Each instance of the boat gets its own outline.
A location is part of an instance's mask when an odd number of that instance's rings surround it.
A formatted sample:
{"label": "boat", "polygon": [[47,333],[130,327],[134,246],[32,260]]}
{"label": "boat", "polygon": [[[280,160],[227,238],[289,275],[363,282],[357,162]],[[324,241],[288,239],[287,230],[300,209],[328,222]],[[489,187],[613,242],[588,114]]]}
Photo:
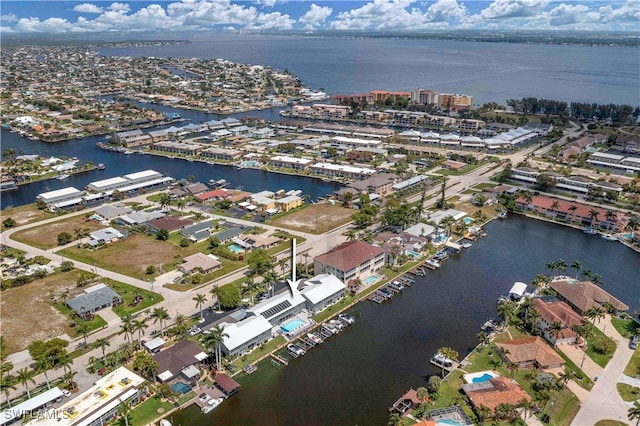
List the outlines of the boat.
{"label": "boat", "polygon": [[617,241],[618,239],[618,237],[613,234],[601,234],[601,238],[602,238],[609,241]]}
{"label": "boat", "polygon": [[304,349],[295,344],[290,344],[286,346],[288,350],[291,355],[296,357],[304,355],[305,353]]}
{"label": "boat", "polygon": [[332,181],[328,178],[322,178],[321,180],[324,182],[330,182]]}
{"label": "boat", "polygon": [[171,422],[165,419],[161,419],[163,420],[160,420],[160,426],[173,426]]}
{"label": "boat", "polygon": [[105,165],[103,163],[99,163],[97,166],[97,169],[102,170],[106,169],[105,168]]}
{"label": "boat", "polygon": [[322,326],[322,328],[326,330],[330,333],[333,334],[337,334],[339,331],[333,324],[329,323],[323,323]]}
{"label": "boat", "polygon": [[348,324],[352,324],[355,322],[355,318],[351,315],[350,315],[342,313],[338,315],[338,318],[344,322],[345,322]]}
{"label": "boat", "polygon": [[455,363],[454,361],[446,357],[440,353],[438,351],[430,360],[430,362],[435,365],[442,368],[449,369],[453,368]]}
{"label": "boat", "polygon": [[593,228],[589,226],[589,227],[584,228],[583,232],[587,234],[591,234],[592,235],[597,233]]}
{"label": "boat", "polygon": [[125,150],[122,151],[122,153],[126,154],[124,155],[129,155],[134,153],[133,151],[125,149]]}
{"label": "boat", "polygon": [[68,174],[62,174],[58,176],[57,175],[56,179],[61,180],[63,180],[68,178],[71,176]]}
{"label": "boat", "polygon": [[202,408],[202,413],[205,414],[209,413],[211,411],[221,404],[224,399],[222,398],[212,398],[207,401],[207,403]]}
{"label": "boat", "polygon": [[340,321],[335,319],[333,319],[329,321],[329,322],[340,331],[341,330],[344,328],[344,324]]}
{"label": "boat", "polygon": [[433,259],[429,259],[425,261],[426,264],[436,269],[440,267],[441,265],[437,260]]}
{"label": "boat", "polygon": [[323,341],[321,337],[316,334],[312,333],[307,333],[307,337],[313,342],[316,344],[320,344]]}
{"label": "boat", "polygon": [[500,219],[505,219],[507,216],[507,212],[505,211],[501,211],[498,215],[497,217]]}
{"label": "boat", "polygon": [[466,249],[472,247],[472,243],[466,243],[462,244],[462,247]]}

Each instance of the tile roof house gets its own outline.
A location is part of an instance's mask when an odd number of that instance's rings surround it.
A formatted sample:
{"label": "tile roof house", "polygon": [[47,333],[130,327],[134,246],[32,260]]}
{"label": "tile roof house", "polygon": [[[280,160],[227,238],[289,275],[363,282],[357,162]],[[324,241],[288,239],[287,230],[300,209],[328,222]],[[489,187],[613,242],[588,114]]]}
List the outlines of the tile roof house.
{"label": "tile roof house", "polygon": [[112,306],[121,302],[121,297],[114,290],[102,283],[101,283],[85,289],[83,294],[77,296],[71,299],[66,302],[67,306],[73,310],[81,317],[87,314],[92,313],[101,309]]}
{"label": "tile roof house", "polygon": [[208,357],[197,343],[187,340],[183,340],[170,347],[154,355],[153,358],[158,364],[158,379],[164,382],[168,381],[182,373],[188,379],[193,379],[193,368],[188,368],[198,364],[203,361]]}
{"label": "tile roof house", "polygon": [[161,229],[170,232],[192,225],[194,222],[191,220],[185,219],[178,215],[174,215],[165,217],[148,221],[147,223],[152,229],[159,230]]}
{"label": "tile roof house", "polygon": [[629,307],[597,285],[589,281],[581,282],[574,282],[574,280],[559,280],[550,282],[549,287],[557,293],[559,298],[564,301],[580,314],[583,315],[588,310],[594,307],[604,308],[605,304],[609,304],[618,311],[627,311]]}
{"label": "tile roof house", "polygon": [[200,182],[198,182],[185,186],[186,187],[184,189],[188,192],[195,195],[207,192],[209,189],[206,185]]}
{"label": "tile roof house", "polygon": [[317,275],[327,273],[334,275],[343,282],[347,283],[352,280],[360,279],[361,280],[373,274],[384,266],[385,258],[385,251],[379,247],[360,241],[351,241],[338,246],[330,251],[314,258],[314,274]]}
{"label": "tile roof house", "polygon": [[531,397],[514,381],[505,377],[497,377],[482,382],[466,384],[461,385],[463,390],[470,400],[474,407],[479,407],[484,406],[491,409],[493,413],[499,404],[505,403],[513,405],[517,405],[523,400],[532,401]]}
{"label": "tile roof house", "polygon": [[221,268],[222,266],[221,262],[214,255],[207,255],[199,252],[184,258],[184,263],[178,265],[178,269],[182,272],[188,274],[196,273],[198,272],[206,274]]}
{"label": "tile roof house", "polygon": [[561,366],[566,362],[541,338],[537,336],[514,339],[509,341],[497,342],[494,344],[499,348],[503,348],[509,351],[505,356],[508,361],[517,364],[521,368],[526,368],[530,367],[539,368],[553,368]]}
{"label": "tile roof house", "polygon": [[[544,337],[552,344],[556,345],[560,343],[575,343],[578,337],[575,331],[573,331],[572,327],[583,324],[585,320],[574,311],[570,306],[563,302],[559,301],[552,301],[546,302],[541,299],[537,298],[533,300],[533,305],[541,317],[538,327],[543,333]],[[550,332],[548,327],[555,322],[559,322],[563,327],[557,336]]]}
{"label": "tile roof house", "polygon": [[124,235],[113,227],[110,227],[102,229],[89,233],[89,245],[96,246],[100,244],[105,244],[111,242],[116,241],[124,237]]}

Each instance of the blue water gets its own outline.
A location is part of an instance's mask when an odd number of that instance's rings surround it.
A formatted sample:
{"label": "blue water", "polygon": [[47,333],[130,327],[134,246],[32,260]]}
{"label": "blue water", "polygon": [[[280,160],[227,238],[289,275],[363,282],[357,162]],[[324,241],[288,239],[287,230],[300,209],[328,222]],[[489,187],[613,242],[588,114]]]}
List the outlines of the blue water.
{"label": "blue water", "polygon": [[172,385],[171,386],[173,390],[181,394],[185,394],[189,392],[192,388],[190,386],[186,384],[181,382],[177,382]]}
{"label": "blue water", "polygon": [[238,244],[233,244],[228,247],[228,248],[235,253],[240,253],[244,252],[244,249],[237,245]]}
{"label": "blue water", "polygon": [[486,373],[482,375],[483,376],[473,378],[472,381],[472,383],[476,383],[483,382],[489,380],[495,376],[493,376],[487,373]]}
{"label": "blue water", "polygon": [[304,322],[303,321],[299,319],[295,319],[287,323],[288,324],[281,325],[281,329],[286,332],[288,333],[293,331],[297,328],[304,324]]}
{"label": "blue water", "polygon": [[456,426],[460,426],[461,424],[453,420],[447,419],[442,419],[437,421],[437,425],[443,424]]}
{"label": "blue water", "polygon": [[369,285],[377,281],[378,280],[378,276],[376,275],[371,275],[363,280],[363,282],[365,285]]}
{"label": "blue water", "polygon": [[416,258],[420,256],[420,254],[416,252],[412,251],[406,251],[406,254],[411,257]]}
{"label": "blue water", "polygon": [[463,222],[468,225],[474,222],[474,220],[472,218],[466,217],[464,219],[463,217]]}

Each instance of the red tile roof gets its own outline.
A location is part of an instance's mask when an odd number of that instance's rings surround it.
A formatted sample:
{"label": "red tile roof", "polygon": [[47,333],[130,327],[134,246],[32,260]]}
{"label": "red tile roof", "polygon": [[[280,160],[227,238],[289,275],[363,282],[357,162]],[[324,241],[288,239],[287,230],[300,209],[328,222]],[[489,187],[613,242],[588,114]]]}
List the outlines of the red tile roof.
{"label": "red tile roof", "polygon": [[[571,202],[547,196],[533,196],[530,205],[537,207],[538,209],[561,212],[571,216],[573,213],[574,218],[590,216],[590,211],[593,210],[598,212],[597,221],[606,221],[606,215],[609,210],[603,208],[575,202]],[[623,228],[626,222],[621,219],[626,218],[624,213],[617,211],[613,211],[617,218],[616,222]],[[526,199],[522,196],[515,201],[522,204],[526,204]],[[556,201],[558,202],[558,206],[555,210],[550,207]],[[572,206],[576,206],[578,208],[574,211],[568,209]]]}
{"label": "red tile roof", "polygon": [[227,191],[219,189],[211,191],[201,194],[197,195],[197,198],[202,201],[204,201],[213,198],[226,198],[231,197],[231,194]]}
{"label": "red tile roof", "polygon": [[485,406],[494,411],[497,406],[502,403],[507,403],[513,405],[517,405],[523,400],[532,401],[531,397],[514,381],[505,377],[498,377],[487,380],[491,386],[485,382],[481,389],[474,389],[475,386],[463,385],[465,392],[475,407]]}
{"label": "red tile roof", "polygon": [[582,317],[574,311],[570,306],[563,302],[558,301],[554,302],[546,303],[539,299],[533,299],[533,305],[548,325],[558,321],[565,327],[561,332],[559,338],[576,337],[576,333],[571,328],[576,325],[581,325],[584,321]]}
{"label": "red tile roof", "polygon": [[597,285],[589,281],[581,282],[566,281],[552,281],[549,286],[572,305],[576,307],[579,311],[584,312],[595,306],[602,308],[605,303],[609,303],[616,309],[620,311],[627,311],[629,307]]}
{"label": "red tile roof", "polygon": [[497,347],[502,347],[510,351],[506,356],[509,361],[519,364],[526,364],[533,361],[542,368],[546,368],[558,365],[562,365],[565,361],[541,338],[537,336],[533,337],[528,337],[495,343]]}
{"label": "red tile roof", "polygon": [[347,271],[352,269],[366,261],[374,258],[385,252],[382,249],[367,243],[359,241],[352,241],[343,244],[326,253],[316,257],[315,260],[335,268],[342,271]]}

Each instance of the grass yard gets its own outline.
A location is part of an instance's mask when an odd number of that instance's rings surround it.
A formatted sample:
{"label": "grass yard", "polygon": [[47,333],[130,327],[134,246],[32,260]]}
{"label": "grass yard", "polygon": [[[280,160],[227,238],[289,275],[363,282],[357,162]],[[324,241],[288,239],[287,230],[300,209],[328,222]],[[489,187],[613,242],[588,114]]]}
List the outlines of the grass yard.
{"label": "grass yard", "polygon": [[640,324],[632,318],[623,319],[614,317],[611,321],[615,329],[624,337],[630,339],[636,334],[640,334]]}
{"label": "grass yard", "polygon": [[[233,261],[223,258],[219,258],[222,265],[222,268],[208,274],[202,275],[201,283],[197,285],[173,283],[171,284],[165,284],[165,288],[177,291],[188,291],[200,287],[217,278],[224,276],[241,268],[247,266],[246,261]],[[246,279],[242,279],[243,282]]]}
{"label": "grass yard", "polygon": [[555,352],[557,352],[565,361],[565,368],[572,370],[579,376],[579,380],[575,380],[577,384],[587,390],[591,390],[594,384],[592,380],[585,374],[580,370],[578,366],[561,351],[559,350]]}
{"label": "grass yard", "polygon": [[597,339],[605,335],[597,327],[593,327],[593,332],[591,336],[587,338],[587,348],[586,353],[595,363],[604,368],[605,368],[608,363],[613,356],[613,353],[607,354],[603,354],[598,352],[593,349],[593,342]]}
{"label": "grass yard", "polygon": [[615,420],[601,420],[594,424],[596,425],[593,426],[628,426],[628,424],[627,423]]}
{"label": "grass yard", "polygon": [[233,365],[235,367],[235,371],[240,371],[243,367],[243,366],[255,363],[257,360],[273,351],[278,347],[282,345],[287,342],[283,336],[277,336],[276,338],[272,339],[268,342],[262,347],[257,348],[247,355],[234,360]]}
{"label": "grass yard", "polygon": [[[26,349],[29,344],[36,340],[45,340],[65,334],[74,335],[71,325],[72,321],[54,308],[52,301],[60,301],[81,293],[82,289],[76,287],[76,281],[83,272],[79,270],[74,270],[66,273],[58,272],[27,284],[23,286],[4,290],[0,299],[0,310],[2,314],[2,334],[6,340],[6,344],[9,354]],[[46,317],[46,321],[41,320]]]}
{"label": "grass yard", "polygon": [[150,423],[155,419],[174,408],[173,404],[169,402],[163,402],[159,397],[153,396],[136,406],[131,412],[131,425],[145,425]]}
{"label": "grass yard", "polygon": [[57,239],[58,234],[65,232],[70,234],[75,239],[74,231],[79,230],[83,230],[89,232],[105,228],[105,226],[85,218],[83,214],[70,218],[39,226],[25,230],[19,231],[13,234],[12,238],[16,240],[35,247],[43,249],[50,249],[58,246]]}
{"label": "grass yard", "polygon": [[618,383],[616,384],[619,394],[624,401],[631,402],[638,400],[640,400],[640,388],[636,387],[623,383]]}
{"label": "grass yard", "polygon": [[[150,236],[139,234],[135,234],[114,243],[109,244],[95,250],[76,247],[71,247],[57,252],[66,257],[131,276],[136,278],[145,280],[151,278],[160,273],[161,268],[173,266],[176,259],[192,254],[192,249],[195,253],[194,245],[183,249],[167,241],[160,241]],[[147,275],[145,271],[149,265],[154,265],[156,269],[156,274]]]}
{"label": "grass yard", "polygon": [[305,232],[316,234],[321,234],[333,229],[351,222],[351,216],[357,211],[338,206],[326,204],[312,204],[302,210],[293,212],[291,214],[285,215],[274,220],[269,221],[269,225]]}
{"label": "grass yard", "polygon": [[[58,215],[47,210],[41,210],[37,208],[35,203],[16,207],[8,206],[0,212],[3,219],[12,218],[16,221],[16,226],[20,226],[36,222],[55,217]],[[3,225],[2,230],[6,229]]]}
{"label": "grass yard", "polygon": [[640,378],[640,349],[636,349],[633,354],[631,358],[624,371],[626,375],[637,378]]}
{"label": "grass yard", "polygon": [[[119,316],[124,317],[139,312],[155,304],[163,301],[164,299],[162,295],[143,289],[113,280],[106,278],[101,278],[101,281],[108,285],[117,293],[121,296],[123,303],[111,309]],[[140,295],[144,300],[135,306],[130,306],[136,295]]]}
{"label": "grass yard", "polygon": [[550,417],[550,424],[561,426],[569,426],[579,410],[580,406],[580,402],[576,396],[567,388],[566,388],[559,392],[555,399],[547,411]]}
{"label": "grass yard", "polygon": [[[73,311],[65,304],[61,302],[53,305],[55,309],[59,311],[62,314],[69,318],[70,323],[78,323],[82,321],[88,325],[88,332],[90,333],[101,328],[106,326],[107,322],[99,315],[95,313],[92,320],[88,321],[83,321],[77,318],[74,321],[73,317],[72,319]],[[70,327],[73,332],[69,333],[71,337],[76,337],[80,336],[76,332],[74,327]]]}

